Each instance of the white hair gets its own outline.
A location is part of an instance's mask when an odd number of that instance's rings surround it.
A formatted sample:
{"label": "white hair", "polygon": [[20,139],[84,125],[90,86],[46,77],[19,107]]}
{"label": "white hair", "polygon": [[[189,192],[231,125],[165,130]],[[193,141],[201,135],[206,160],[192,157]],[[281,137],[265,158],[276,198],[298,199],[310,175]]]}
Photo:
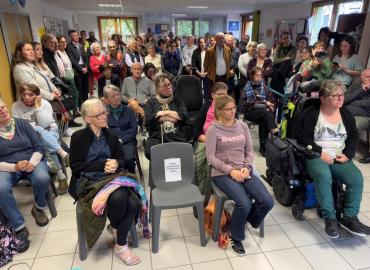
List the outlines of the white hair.
{"label": "white hair", "polygon": [[94,53],[94,51],[97,46],[101,47],[101,45],[97,42],[93,42],[90,46],[91,53]]}
{"label": "white hair", "polygon": [[265,43],[261,43],[259,44],[258,44],[256,49],[257,53],[258,53],[260,49],[267,49],[267,47]]}
{"label": "white hair", "polygon": [[103,88],[103,95],[105,98],[109,95],[107,94],[113,92],[120,93],[120,89],[116,86],[111,84],[107,85]]}
{"label": "white hair", "polygon": [[247,48],[257,46],[257,42],[253,41],[251,41],[247,44]]}
{"label": "white hair", "polygon": [[81,113],[82,117],[86,117],[91,110],[91,108],[95,107],[100,105],[104,107],[104,105],[100,99],[96,98],[91,98],[87,100],[81,105]]}

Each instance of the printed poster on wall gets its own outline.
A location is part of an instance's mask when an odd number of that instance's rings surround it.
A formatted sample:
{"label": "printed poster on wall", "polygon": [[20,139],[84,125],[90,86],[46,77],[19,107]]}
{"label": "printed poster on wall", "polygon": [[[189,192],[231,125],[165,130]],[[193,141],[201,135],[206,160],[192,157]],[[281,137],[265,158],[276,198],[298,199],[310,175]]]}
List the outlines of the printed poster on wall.
{"label": "printed poster on wall", "polygon": [[240,22],[238,21],[229,21],[228,26],[228,31],[239,31],[240,26]]}

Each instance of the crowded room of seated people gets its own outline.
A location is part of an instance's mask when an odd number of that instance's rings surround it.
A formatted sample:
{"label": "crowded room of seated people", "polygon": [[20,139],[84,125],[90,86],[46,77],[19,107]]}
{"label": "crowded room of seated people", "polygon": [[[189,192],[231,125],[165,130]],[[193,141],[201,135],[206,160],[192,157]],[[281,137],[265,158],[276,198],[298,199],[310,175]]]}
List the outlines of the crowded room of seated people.
{"label": "crowded room of seated people", "polygon": [[66,270],[123,269],[231,269],[276,270],[301,269],[370,269],[370,39],[370,0],[306,1],[197,1],[107,1],[66,0],[2,1],[0,5],[0,91],[0,269]]}

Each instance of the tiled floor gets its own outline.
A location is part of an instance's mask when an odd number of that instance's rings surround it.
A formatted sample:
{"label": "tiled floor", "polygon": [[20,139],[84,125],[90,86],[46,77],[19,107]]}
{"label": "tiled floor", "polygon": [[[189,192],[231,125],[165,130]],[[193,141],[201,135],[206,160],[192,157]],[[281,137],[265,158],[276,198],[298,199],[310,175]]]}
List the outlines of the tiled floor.
{"label": "tiled floor", "polygon": [[[322,222],[317,216],[315,210],[305,211],[306,221],[298,222],[291,216],[290,208],[284,207],[276,203],[273,209],[265,220],[265,238],[260,238],[257,230],[246,228],[246,238],[244,242],[247,255],[243,257],[236,256],[230,249],[224,250],[218,248],[216,243],[209,239],[206,247],[201,247],[199,243],[198,221],[192,216],[192,209],[165,210],[162,214],[161,221],[159,251],[156,255],[150,252],[151,241],[140,239],[139,248],[134,250],[142,259],[142,263],[129,269],[169,269],[185,270],[192,269],[196,270],[207,269],[217,270],[240,269],[266,270],[273,269],[281,270],[298,269],[370,269],[370,237],[344,239],[333,241],[326,236]],[[58,215],[47,227],[39,228],[30,214],[32,195],[29,190],[17,189],[16,194],[20,209],[24,213],[30,234],[31,245],[28,252],[14,256],[14,264],[23,263],[11,269],[29,269],[26,265],[35,270],[51,269],[56,270],[78,269],[89,270],[128,269],[112,252],[113,243],[111,235],[105,230],[94,247],[89,253],[86,261],[81,262],[78,255],[75,210],[72,199],[67,195],[60,196],[55,199]],[[365,185],[360,217],[362,221],[370,225],[370,166],[360,164],[356,161],[365,178]],[[259,171],[263,174],[265,170],[265,160],[256,152],[255,162]],[[148,176],[148,162],[140,151],[146,184]],[[258,141],[257,128],[252,128],[254,142]],[[10,264],[1,269],[8,269],[12,264]]]}

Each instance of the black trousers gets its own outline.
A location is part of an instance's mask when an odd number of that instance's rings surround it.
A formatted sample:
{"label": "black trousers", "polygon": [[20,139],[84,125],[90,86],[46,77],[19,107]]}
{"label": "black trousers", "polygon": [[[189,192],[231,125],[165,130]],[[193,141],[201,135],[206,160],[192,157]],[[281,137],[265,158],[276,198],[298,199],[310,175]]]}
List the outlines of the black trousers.
{"label": "black trousers", "polygon": [[245,112],[244,118],[247,120],[258,124],[259,128],[259,141],[260,145],[264,145],[266,141],[268,134],[272,129],[277,128],[277,126],[275,122],[275,115],[274,113],[263,108],[254,108],[256,109],[252,109],[249,111]]}
{"label": "black trousers", "polygon": [[275,65],[274,63],[273,68],[272,79],[270,85],[273,90],[277,91],[282,94],[284,94],[285,78],[288,78],[291,72],[292,66],[291,62],[292,61],[288,60]]}
{"label": "black trousers", "polygon": [[89,86],[88,73],[83,74],[75,73],[75,78],[74,76],[76,88],[79,92],[79,107],[81,107],[81,105],[84,101],[88,99],[89,90]]}
{"label": "black trousers", "polygon": [[225,75],[220,76],[216,75],[215,80],[216,81],[213,81],[209,79],[208,80],[209,97],[208,97],[209,99],[207,100],[211,100],[211,93],[213,86],[216,82],[225,82],[223,83],[228,84],[227,79],[226,73]]}
{"label": "black trousers", "polygon": [[112,227],[117,230],[117,244],[122,246],[127,244],[127,239],[128,233],[132,224],[140,209],[140,204],[137,198],[133,197],[130,193],[126,187],[120,187],[111,194],[108,199],[107,208],[107,216],[110,221]]}

